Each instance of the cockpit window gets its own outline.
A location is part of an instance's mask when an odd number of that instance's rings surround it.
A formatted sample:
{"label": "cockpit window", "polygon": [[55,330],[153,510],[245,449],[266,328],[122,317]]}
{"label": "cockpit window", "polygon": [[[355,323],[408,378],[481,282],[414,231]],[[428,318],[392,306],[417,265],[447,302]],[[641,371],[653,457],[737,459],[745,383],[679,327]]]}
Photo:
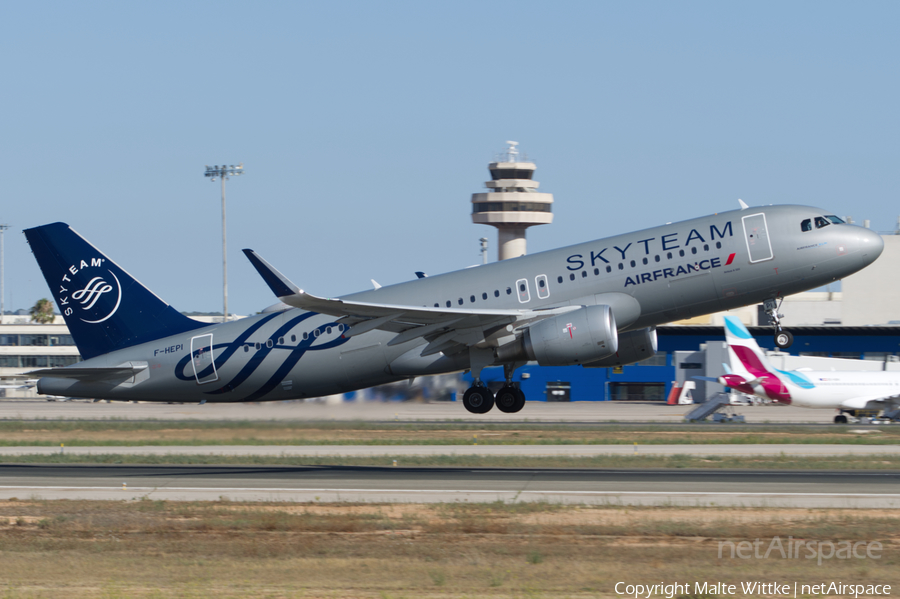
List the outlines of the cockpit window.
{"label": "cockpit window", "polygon": [[826,215],[825,219],[828,219],[831,223],[836,224],[844,224],[846,223],[842,219],[837,216],[833,215]]}
{"label": "cockpit window", "polygon": [[801,231],[803,232],[807,232],[812,230],[812,223],[811,219],[806,219],[801,222]]}
{"label": "cockpit window", "polygon": [[815,225],[817,229],[822,228],[831,224],[830,222],[823,217],[815,217]]}

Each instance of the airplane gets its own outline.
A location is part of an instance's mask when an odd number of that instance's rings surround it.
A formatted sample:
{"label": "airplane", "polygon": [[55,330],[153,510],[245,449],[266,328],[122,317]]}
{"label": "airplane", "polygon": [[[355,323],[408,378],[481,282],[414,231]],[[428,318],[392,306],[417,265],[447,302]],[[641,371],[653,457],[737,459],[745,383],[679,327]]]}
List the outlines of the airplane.
{"label": "airplane", "polygon": [[[619,366],[649,358],[657,352],[656,326],[678,319],[764,302],[780,343],[790,343],[790,332],[781,329],[777,299],[826,284],[864,268],[882,254],[883,240],[874,232],[844,222],[820,208],[790,205],[750,208],[742,201],[740,209],[556,249],[335,298],[318,297],[299,288],[254,251],[243,251],[280,302],[259,314],[231,322],[204,324],[188,318],[163,301],[64,223],[52,223],[23,231],[84,361],[71,366],[36,370],[38,393],[80,398],[178,402],[259,402],[326,396],[421,376],[469,370],[474,380],[461,401],[470,413],[485,414],[495,405],[506,414],[520,411],[526,396],[512,380],[515,369],[532,360],[541,365]],[[483,367],[503,365],[506,383],[495,396],[480,379]]]}
{"label": "airplane", "polygon": [[900,405],[900,371],[822,371],[804,370],[782,371],[773,367],[755,340],[739,319],[731,315],[725,315],[725,331],[731,372],[714,380],[725,386],[749,395],[754,395],[778,404],[814,408],[838,409],[839,413],[833,421],[839,424],[848,422],[847,414],[854,418],[858,411],[887,411]]}

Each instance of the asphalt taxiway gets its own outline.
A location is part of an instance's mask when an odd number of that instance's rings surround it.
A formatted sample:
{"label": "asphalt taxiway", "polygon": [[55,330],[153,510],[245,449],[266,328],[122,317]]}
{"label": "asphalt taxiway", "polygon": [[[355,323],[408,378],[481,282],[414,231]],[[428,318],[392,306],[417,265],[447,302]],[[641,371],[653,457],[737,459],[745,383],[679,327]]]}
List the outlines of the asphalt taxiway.
{"label": "asphalt taxiway", "polygon": [[139,499],[322,502],[447,502],[540,501],[583,504],[796,507],[823,508],[900,508],[900,471],[807,471],[662,469],[654,470],[507,469],[362,467],[55,465],[0,465],[0,499],[18,498],[135,500]]}

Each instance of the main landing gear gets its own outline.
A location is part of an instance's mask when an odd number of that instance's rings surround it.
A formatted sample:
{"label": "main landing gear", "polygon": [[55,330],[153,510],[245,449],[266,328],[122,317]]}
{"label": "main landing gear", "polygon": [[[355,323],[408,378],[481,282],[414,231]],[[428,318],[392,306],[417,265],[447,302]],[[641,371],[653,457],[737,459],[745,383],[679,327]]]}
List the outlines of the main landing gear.
{"label": "main landing gear", "polygon": [[519,412],[524,406],[526,400],[525,395],[511,379],[516,365],[504,365],[505,385],[494,395],[480,379],[480,376],[476,376],[472,387],[467,390],[463,397],[463,404],[468,411],[475,414],[484,414],[488,412],[496,405],[499,410],[505,413],[512,413]]}
{"label": "main landing gear", "polygon": [[790,347],[793,342],[793,334],[783,329],[779,320],[785,315],[778,313],[781,303],[773,299],[768,299],[764,301],[764,310],[768,315],[771,323],[775,328],[774,342],[777,347],[784,349]]}

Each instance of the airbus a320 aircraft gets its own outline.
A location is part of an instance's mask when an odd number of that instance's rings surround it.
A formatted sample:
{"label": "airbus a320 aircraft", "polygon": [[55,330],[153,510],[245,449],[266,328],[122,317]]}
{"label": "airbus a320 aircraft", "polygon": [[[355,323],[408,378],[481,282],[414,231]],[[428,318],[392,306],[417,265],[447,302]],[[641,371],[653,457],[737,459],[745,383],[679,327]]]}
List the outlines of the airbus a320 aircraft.
{"label": "airbus a320 aircraft", "polygon": [[840,413],[834,419],[835,423],[848,423],[847,415],[856,416],[857,410],[876,411],[892,409],[900,403],[900,371],[820,371],[806,370],[782,371],[774,368],[744,325],[735,316],[725,316],[725,332],[732,372],[716,379],[719,383],[747,394],[758,396],[776,403],[811,408],[837,409]]}
{"label": "airbus a320 aircraft", "polygon": [[[542,365],[614,366],[640,361],[656,353],[656,324],[765,301],[782,341],[790,340],[777,322],[776,298],[814,288],[856,272],[876,259],[884,247],[880,235],[846,223],[818,208],[786,205],[748,209],[713,215],[331,299],[318,297],[301,290],[251,250],[243,250],[282,304],[258,315],[231,322],[209,325],[193,321],[162,301],[65,224],[59,222],[24,231],[84,361],[68,367],[35,371],[38,393],[85,398],[180,402],[229,402],[270,401],[329,395],[424,375],[470,370],[475,380],[462,399],[471,413],[484,414],[495,405],[504,412],[519,412],[526,399],[512,379],[514,370],[530,360]],[[506,385],[494,396],[480,380],[481,370],[491,364],[504,366]]]}

